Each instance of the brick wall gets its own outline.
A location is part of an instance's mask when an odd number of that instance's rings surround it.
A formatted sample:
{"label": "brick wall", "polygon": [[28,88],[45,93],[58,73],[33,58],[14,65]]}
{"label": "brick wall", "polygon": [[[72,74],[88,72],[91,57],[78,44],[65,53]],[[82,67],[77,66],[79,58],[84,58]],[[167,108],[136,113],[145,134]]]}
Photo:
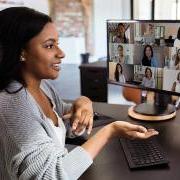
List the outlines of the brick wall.
{"label": "brick wall", "polygon": [[56,24],[61,37],[85,37],[85,40],[86,52],[93,52],[92,35],[92,0],[54,0],[53,6],[51,3],[51,14],[55,23]]}
{"label": "brick wall", "polygon": [[60,33],[60,36],[63,37],[68,37],[72,36],[75,37],[80,37],[84,36],[85,32],[84,21],[84,16],[83,7],[81,1],[82,0],[55,0],[54,9],[54,20]]}

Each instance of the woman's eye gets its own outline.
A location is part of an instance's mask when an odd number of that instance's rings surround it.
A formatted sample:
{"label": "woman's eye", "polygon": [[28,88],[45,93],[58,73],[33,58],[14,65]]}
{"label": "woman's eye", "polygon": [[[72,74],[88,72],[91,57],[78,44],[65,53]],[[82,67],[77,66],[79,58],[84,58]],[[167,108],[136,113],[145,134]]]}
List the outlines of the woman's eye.
{"label": "woman's eye", "polygon": [[49,49],[55,48],[54,47],[54,45],[52,44],[44,46]]}

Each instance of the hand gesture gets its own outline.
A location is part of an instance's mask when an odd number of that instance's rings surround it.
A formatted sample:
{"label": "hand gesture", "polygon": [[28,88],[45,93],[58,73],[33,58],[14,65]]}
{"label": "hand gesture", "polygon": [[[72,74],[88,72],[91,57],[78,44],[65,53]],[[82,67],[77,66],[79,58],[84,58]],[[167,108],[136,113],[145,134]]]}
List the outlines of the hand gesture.
{"label": "hand gesture", "polygon": [[63,116],[63,119],[70,119],[72,127],[72,129],[75,134],[79,134],[80,133],[86,129],[87,129],[87,133],[90,134],[92,129],[93,123],[93,114],[92,101],[88,98],[84,96],[79,97],[74,103],[72,107],[71,112]]}
{"label": "hand gesture", "polygon": [[115,136],[119,136],[126,137],[132,139],[146,139],[152,136],[160,134],[155,130],[153,129],[147,129],[144,127],[140,125],[135,125],[127,122],[121,121],[116,121],[112,123],[113,129],[112,127],[114,137]]}

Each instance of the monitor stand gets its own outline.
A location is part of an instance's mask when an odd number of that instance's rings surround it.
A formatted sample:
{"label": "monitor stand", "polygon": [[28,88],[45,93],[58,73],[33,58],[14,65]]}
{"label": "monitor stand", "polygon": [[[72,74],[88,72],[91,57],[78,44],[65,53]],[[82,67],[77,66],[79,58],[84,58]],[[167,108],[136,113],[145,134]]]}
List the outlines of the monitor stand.
{"label": "monitor stand", "polygon": [[149,103],[145,102],[137,105],[135,106],[130,107],[128,111],[128,115],[133,118],[138,120],[149,121],[160,121],[167,120],[171,119],[176,116],[176,109],[174,105],[170,104],[171,100],[171,95],[164,94],[162,93],[155,93],[155,99],[154,97],[155,102],[153,103]]}

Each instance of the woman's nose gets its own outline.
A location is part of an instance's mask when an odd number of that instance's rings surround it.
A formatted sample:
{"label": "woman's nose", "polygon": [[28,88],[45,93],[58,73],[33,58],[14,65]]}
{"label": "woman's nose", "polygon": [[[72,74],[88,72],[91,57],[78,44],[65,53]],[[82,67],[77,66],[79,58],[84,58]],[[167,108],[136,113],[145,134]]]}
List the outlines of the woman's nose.
{"label": "woman's nose", "polygon": [[56,56],[59,58],[64,58],[65,57],[65,53],[60,49],[62,48],[57,47],[57,52]]}

